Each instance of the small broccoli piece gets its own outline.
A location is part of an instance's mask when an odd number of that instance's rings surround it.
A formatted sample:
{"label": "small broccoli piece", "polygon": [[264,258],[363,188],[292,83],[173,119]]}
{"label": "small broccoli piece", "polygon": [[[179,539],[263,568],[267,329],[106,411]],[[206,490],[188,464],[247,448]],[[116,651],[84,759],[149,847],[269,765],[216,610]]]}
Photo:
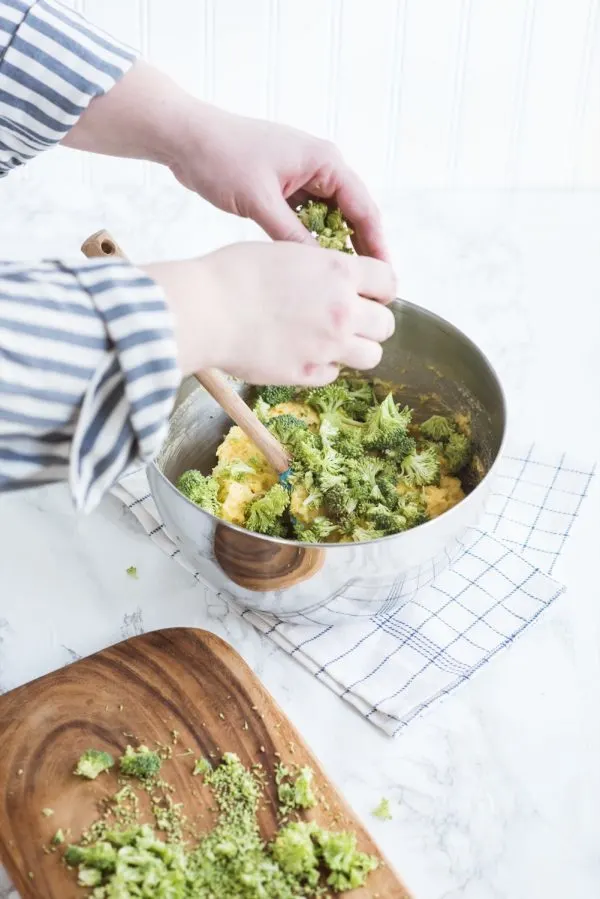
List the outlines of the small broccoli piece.
{"label": "small broccoli piece", "polygon": [[64,831],[60,827],[55,833],[52,838],[51,843],[56,846],[64,843],[65,839]]}
{"label": "small broccoli piece", "polygon": [[271,407],[263,399],[259,397],[254,404],[253,409],[254,412],[257,417],[263,424],[267,425],[270,418],[270,411]]}
{"label": "small broccoli piece", "polygon": [[401,532],[407,530],[407,518],[400,512],[391,511],[386,505],[378,504],[367,509],[366,513],[376,531],[380,531],[384,534],[389,535]]}
{"label": "small broccoli piece", "polygon": [[468,436],[460,433],[453,433],[443,448],[443,453],[447,471],[451,475],[458,474],[469,462],[472,455],[472,446],[471,441]]}
{"label": "small broccoli piece", "polygon": [[386,462],[376,457],[367,456],[361,459],[348,463],[347,472],[350,489],[358,504],[370,503],[374,500],[382,500],[383,496],[379,483],[380,477],[386,470]]}
{"label": "small broccoli piece", "polygon": [[287,386],[263,386],[256,389],[259,398],[269,406],[275,406],[281,403],[289,402],[293,400],[296,392],[296,388]]}
{"label": "small broccoli piece", "polygon": [[420,432],[425,437],[436,442],[446,442],[456,430],[456,425],[454,421],[446,417],[439,415],[433,415],[420,425]]}
{"label": "small broccoli piece", "polygon": [[116,867],[117,856],[117,852],[110,842],[100,841],[88,846],[83,845],[72,845],[67,848],[64,855],[65,861],[71,866],[82,865],[96,869],[100,872],[107,872],[114,871]]}
{"label": "small broccoli piece", "polygon": [[386,531],[375,529],[374,527],[368,526],[356,525],[350,533],[351,540],[354,542],[365,542],[386,536]]}
{"label": "small broccoli piece", "polygon": [[108,770],[114,766],[114,759],[110,754],[104,751],[93,749],[87,749],[81,756],[74,771],[76,775],[89,779],[94,779],[102,772]]}
{"label": "small broccoli piece", "polygon": [[212,771],[212,766],[210,762],[205,758],[199,758],[195,763],[194,768],[192,772],[193,776],[202,775],[206,774]]}
{"label": "small broccoli piece", "polygon": [[54,810],[51,808],[47,807],[42,809],[42,815],[45,817],[50,817],[54,815]]}
{"label": "small broccoli piece", "polygon": [[397,489],[396,478],[386,472],[376,479],[376,482],[382,497],[383,502],[390,511],[395,511],[399,507],[400,498]]}
{"label": "small broccoli piece", "polygon": [[124,754],[120,759],[120,770],[123,775],[134,777],[142,781],[154,777],[158,772],[161,766],[161,757],[155,752],[142,745],[135,749],[128,745]]}
{"label": "small broccoli piece", "polygon": [[422,450],[413,452],[403,460],[401,468],[402,475],[406,482],[412,486],[425,486],[439,483],[440,475],[440,463],[438,453],[433,447],[429,447]]}
{"label": "small broccoli piece", "polygon": [[382,820],[392,820],[392,817],[389,800],[386,798],[382,798],[380,802],[377,806],[372,812],[373,816],[378,818]]}
{"label": "small broccoli piece", "polygon": [[313,543],[323,542],[328,536],[338,530],[338,525],[323,516],[318,516],[311,521],[309,525],[304,525],[300,522],[296,522],[294,526],[294,532],[297,539],[302,542]]}
{"label": "small broccoli piece", "polygon": [[287,413],[275,416],[269,419],[268,423],[268,428],[283,445],[293,447],[296,442],[301,440],[303,436],[303,432],[308,430],[306,423],[292,414]]}
{"label": "small broccoli piece", "polygon": [[405,443],[408,437],[407,430],[410,424],[412,414],[408,406],[401,410],[394,400],[393,394],[390,392],[379,406],[371,409],[367,414],[365,427],[363,433],[363,443],[369,449],[379,451],[399,448]]}
{"label": "small broccoli piece", "polygon": [[276,770],[276,780],[278,787],[278,796],[282,812],[285,814],[290,811],[298,808],[307,809],[314,807],[317,803],[312,784],[314,775],[312,770],[307,766],[300,768],[296,776],[283,765],[279,765]]}
{"label": "small broccoli piece", "polygon": [[245,527],[249,530],[257,533],[274,536],[282,536],[281,532],[282,528],[281,517],[289,507],[290,499],[288,491],[280,484],[275,484],[262,496],[254,500],[249,506],[246,514]]}
{"label": "small broccoli piece", "polygon": [[218,498],[219,484],[212,476],[205,476],[199,471],[191,469],[182,474],[178,479],[176,483],[177,489],[187,498],[206,511],[214,515],[218,515],[220,505]]}
{"label": "small broccoli piece", "polygon": [[328,885],[338,892],[355,889],[363,886],[369,873],[378,867],[377,859],[357,850],[355,834],[348,832],[329,832],[318,828],[312,836],[317,845],[317,853],[323,864],[330,873],[327,879]]}
{"label": "small broccoli piece", "polygon": [[126,570],[126,574],[135,579],[138,579],[138,574],[137,567],[132,565],[133,566],[129,566]]}
{"label": "small broccoli piece", "polygon": [[298,207],[297,213],[298,217],[307,230],[315,234],[320,234],[325,228],[325,224],[328,213],[328,207],[326,203],[322,202],[317,202],[309,200],[305,205]]}
{"label": "small broccoli piece", "polygon": [[306,228],[316,237],[318,242],[322,247],[334,249],[348,253],[353,253],[353,249],[349,244],[349,239],[353,233],[344,220],[340,210],[329,210],[327,203],[309,200],[308,203],[297,208],[297,215]]}
{"label": "small broccoli piece", "polygon": [[337,381],[347,390],[347,398],[345,403],[345,407],[349,414],[362,420],[373,406],[375,401],[375,397],[372,384],[368,381],[343,379]]}
{"label": "small broccoli piece", "polygon": [[338,522],[342,522],[346,524],[350,521],[356,510],[357,502],[344,482],[341,480],[328,487],[323,494],[325,507],[329,515]]}
{"label": "small broccoli piece", "polygon": [[315,846],[312,839],[315,828],[315,824],[301,821],[289,823],[280,830],[271,846],[271,850],[273,857],[285,874],[292,875],[296,880],[315,888],[319,881],[319,862]]}
{"label": "small broccoli piece", "polygon": [[306,403],[313,407],[319,412],[321,421],[321,434],[325,426],[325,436],[329,436],[333,439],[339,431],[359,431],[364,427],[363,423],[356,421],[344,410],[344,406],[349,399],[349,393],[344,385],[338,382],[326,386],[309,390],[306,396]]}
{"label": "small broccoli piece", "polygon": [[85,887],[95,887],[101,884],[103,877],[101,870],[92,867],[80,866],[78,873],[78,885]]}
{"label": "small broccoli piece", "polygon": [[423,523],[429,519],[426,502],[420,494],[415,494],[415,496],[405,495],[400,499],[398,510],[406,520],[408,528],[413,528]]}
{"label": "small broccoli piece", "polygon": [[333,440],[333,447],[343,457],[349,459],[356,459],[364,457],[365,451],[361,441],[359,432],[345,430],[338,433]]}

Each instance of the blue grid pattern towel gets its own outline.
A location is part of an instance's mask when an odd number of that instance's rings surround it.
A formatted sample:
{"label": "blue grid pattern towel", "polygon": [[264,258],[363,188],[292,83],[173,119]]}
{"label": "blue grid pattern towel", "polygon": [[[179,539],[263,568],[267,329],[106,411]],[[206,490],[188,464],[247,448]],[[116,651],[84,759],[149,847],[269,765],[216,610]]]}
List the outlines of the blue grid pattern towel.
{"label": "blue grid pattern towel", "polygon": [[[563,454],[545,454],[533,445],[527,452],[507,454],[501,462],[499,476],[480,527],[467,532],[459,557],[433,584],[421,590],[394,615],[383,615],[345,628],[291,625],[251,611],[238,612],[387,734],[394,735],[423,710],[468,679],[501,649],[509,645],[565,588],[550,576],[590,487],[595,467],[578,465]],[[181,556],[165,532],[149,490],[145,472],[137,472],[123,479],[113,493],[131,509],[152,539],[202,581],[201,577]]]}

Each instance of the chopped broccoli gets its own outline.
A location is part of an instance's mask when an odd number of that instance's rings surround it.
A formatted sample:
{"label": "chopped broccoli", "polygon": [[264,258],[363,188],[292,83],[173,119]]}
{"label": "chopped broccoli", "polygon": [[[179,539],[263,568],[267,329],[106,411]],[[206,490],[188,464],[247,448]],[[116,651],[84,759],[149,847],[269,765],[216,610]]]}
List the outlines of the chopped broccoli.
{"label": "chopped broccoli", "polygon": [[391,820],[392,816],[390,808],[390,804],[388,798],[382,798],[380,802],[376,808],[372,812],[373,816],[378,818],[382,820]]}
{"label": "chopped broccoli", "polygon": [[452,419],[439,415],[433,415],[420,425],[420,431],[423,436],[436,442],[446,442],[456,430],[456,424]]}
{"label": "chopped broccoli", "polygon": [[310,200],[306,205],[298,207],[297,212],[298,216],[306,228],[316,237],[319,244],[323,247],[337,250],[348,253],[354,252],[349,243],[349,239],[353,233],[344,220],[340,209],[330,210],[326,202],[317,202]]}
{"label": "chopped broccoli", "polygon": [[138,574],[137,567],[132,565],[133,566],[129,566],[126,570],[126,573],[131,577],[136,579],[138,578]]}
{"label": "chopped broccoli", "polygon": [[292,414],[286,413],[284,414],[275,416],[269,419],[268,423],[268,427],[281,443],[287,446],[294,446],[295,442],[302,439],[304,434],[300,435],[299,432],[303,432],[308,430],[306,423]]}
{"label": "chopped broccoli", "polygon": [[310,887],[316,887],[319,881],[319,861],[312,837],[316,826],[311,822],[298,821],[289,823],[280,830],[272,844],[271,851],[274,859],[285,873],[291,875],[298,881]]}
{"label": "chopped broccoli", "polygon": [[334,437],[333,444],[334,449],[343,457],[347,459],[356,459],[364,456],[365,450],[361,441],[360,432],[355,432],[343,430]]}
{"label": "chopped broccoli", "polygon": [[134,777],[140,780],[146,780],[155,776],[158,772],[161,766],[161,758],[157,753],[142,745],[135,749],[128,745],[124,754],[120,759],[120,770],[123,775]]}
{"label": "chopped broccoli", "polygon": [[347,832],[329,832],[319,829],[314,832],[313,838],[317,844],[319,857],[330,873],[326,882],[335,890],[340,892],[357,888],[363,886],[369,873],[378,867],[377,859],[357,850],[355,834]]}
{"label": "chopped broccoli", "polygon": [[51,843],[56,846],[62,844],[65,840],[65,836],[63,831],[60,827],[55,833],[52,838]]}
{"label": "chopped broccoli", "polygon": [[368,449],[377,450],[396,449],[401,448],[406,441],[408,436],[407,430],[410,424],[412,414],[408,407],[400,410],[394,399],[393,394],[390,392],[379,406],[371,409],[367,414],[365,428],[363,434],[363,442]]}
{"label": "chopped broccoli", "polygon": [[313,790],[313,770],[306,766],[292,772],[285,766],[281,764],[277,766],[275,774],[281,811],[284,815],[295,809],[308,809],[313,807],[318,803]]}
{"label": "chopped broccoli", "polygon": [[289,402],[293,400],[296,392],[296,388],[287,386],[262,386],[257,389],[257,396],[269,406],[275,406],[281,403]]}
{"label": "chopped broccoli", "polygon": [[347,393],[345,407],[349,414],[362,420],[374,404],[375,398],[372,384],[367,381],[356,379],[338,379],[337,383],[343,385]]}
{"label": "chopped broccoli", "polygon": [[362,423],[355,420],[345,411],[344,406],[349,400],[348,390],[341,384],[337,382],[329,385],[311,390],[306,394],[306,402],[319,411],[321,420],[321,430],[324,425],[332,438],[339,431],[359,431],[363,427]]}
{"label": "chopped broccoli", "polygon": [[200,774],[204,775],[212,771],[212,766],[210,762],[205,758],[199,758],[195,763],[194,768],[192,773],[195,777]]}
{"label": "chopped broccoli", "polygon": [[407,520],[402,513],[392,511],[385,504],[378,504],[367,509],[367,516],[373,523],[374,529],[381,531],[387,535],[401,532],[407,529]]}
{"label": "chopped broccoli", "polygon": [[108,770],[114,766],[114,759],[110,754],[102,750],[88,749],[81,756],[74,771],[76,775],[89,779],[94,779],[101,773]]}
{"label": "chopped broccoli", "polygon": [[362,526],[357,524],[350,533],[351,540],[354,542],[364,542],[377,539],[386,536],[386,531],[369,526]]}
{"label": "chopped broccoli", "polygon": [[211,514],[218,515],[220,504],[218,500],[219,484],[212,476],[205,476],[199,471],[192,469],[185,472],[178,478],[176,486],[179,491],[190,500],[203,509]]}
{"label": "chopped broccoli", "polygon": [[443,448],[443,454],[447,471],[451,475],[458,474],[467,464],[470,460],[472,455],[472,446],[471,441],[468,436],[460,433],[453,433]]}
{"label": "chopped broccoli", "polygon": [[288,491],[280,484],[275,484],[262,496],[254,500],[249,506],[246,514],[245,527],[249,530],[257,533],[274,536],[281,536],[281,518],[289,506],[290,498]]}
{"label": "chopped broccoli", "polygon": [[412,486],[425,486],[439,483],[440,475],[440,461],[437,451],[431,446],[420,451],[416,451],[405,457],[401,467],[402,475],[406,482]]}
{"label": "chopped broccoli", "polygon": [[338,525],[331,521],[326,516],[318,516],[312,520],[307,527],[300,522],[296,522],[294,528],[295,535],[300,542],[318,543],[324,540],[338,529]]}

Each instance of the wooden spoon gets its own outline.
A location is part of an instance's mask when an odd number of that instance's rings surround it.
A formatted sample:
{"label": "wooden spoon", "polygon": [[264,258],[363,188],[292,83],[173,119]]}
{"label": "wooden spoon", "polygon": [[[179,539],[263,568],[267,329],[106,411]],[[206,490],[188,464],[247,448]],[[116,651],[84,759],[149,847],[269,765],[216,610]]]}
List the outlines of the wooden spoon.
{"label": "wooden spoon", "polygon": [[[226,378],[220,371],[213,369],[206,369],[193,374],[199,382],[264,455],[268,462],[279,475],[281,481],[285,483],[290,467],[290,458],[286,451],[273,435],[261,422],[236,391],[231,387]],[[81,249],[87,258],[110,257],[128,258],[107,230],[100,230],[92,235],[82,244]]]}

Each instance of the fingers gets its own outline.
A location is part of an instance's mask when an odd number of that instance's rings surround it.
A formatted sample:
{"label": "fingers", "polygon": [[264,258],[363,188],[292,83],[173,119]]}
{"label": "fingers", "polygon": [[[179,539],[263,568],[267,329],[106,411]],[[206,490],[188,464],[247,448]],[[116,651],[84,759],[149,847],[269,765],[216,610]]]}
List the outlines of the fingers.
{"label": "fingers", "polygon": [[257,223],[273,240],[302,243],[314,246],[316,242],[280,193],[275,193],[254,209],[252,216]]}
{"label": "fingers", "polygon": [[396,278],[391,265],[368,257],[361,257],[345,256],[345,261],[349,268],[357,293],[363,297],[385,303],[389,303],[396,297]]}
{"label": "fingers", "polygon": [[353,245],[359,255],[370,257],[386,262],[390,262],[390,255],[385,240],[379,211],[366,186],[356,173],[345,165],[337,151],[334,155],[334,164],[330,163],[327,173],[322,177],[318,174],[307,186],[310,193],[323,199],[335,199],[343,215],[348,221],[354,232],[352,239]]}
{"label": "fingers", "polygon": [[395,328],[395,318],[390,309],[372,301],[361,299],[356,306],[353,329],[356,335],[382,344],[393,335]]}
{"label": "fingers", "polygon": [[357,336],[349,341],[343,353],[343,358],[340,359],[340,363],[351,369],[360,370],[370,370],[376,367],[380,363],[383,351],[381,345],[377,342]]}

